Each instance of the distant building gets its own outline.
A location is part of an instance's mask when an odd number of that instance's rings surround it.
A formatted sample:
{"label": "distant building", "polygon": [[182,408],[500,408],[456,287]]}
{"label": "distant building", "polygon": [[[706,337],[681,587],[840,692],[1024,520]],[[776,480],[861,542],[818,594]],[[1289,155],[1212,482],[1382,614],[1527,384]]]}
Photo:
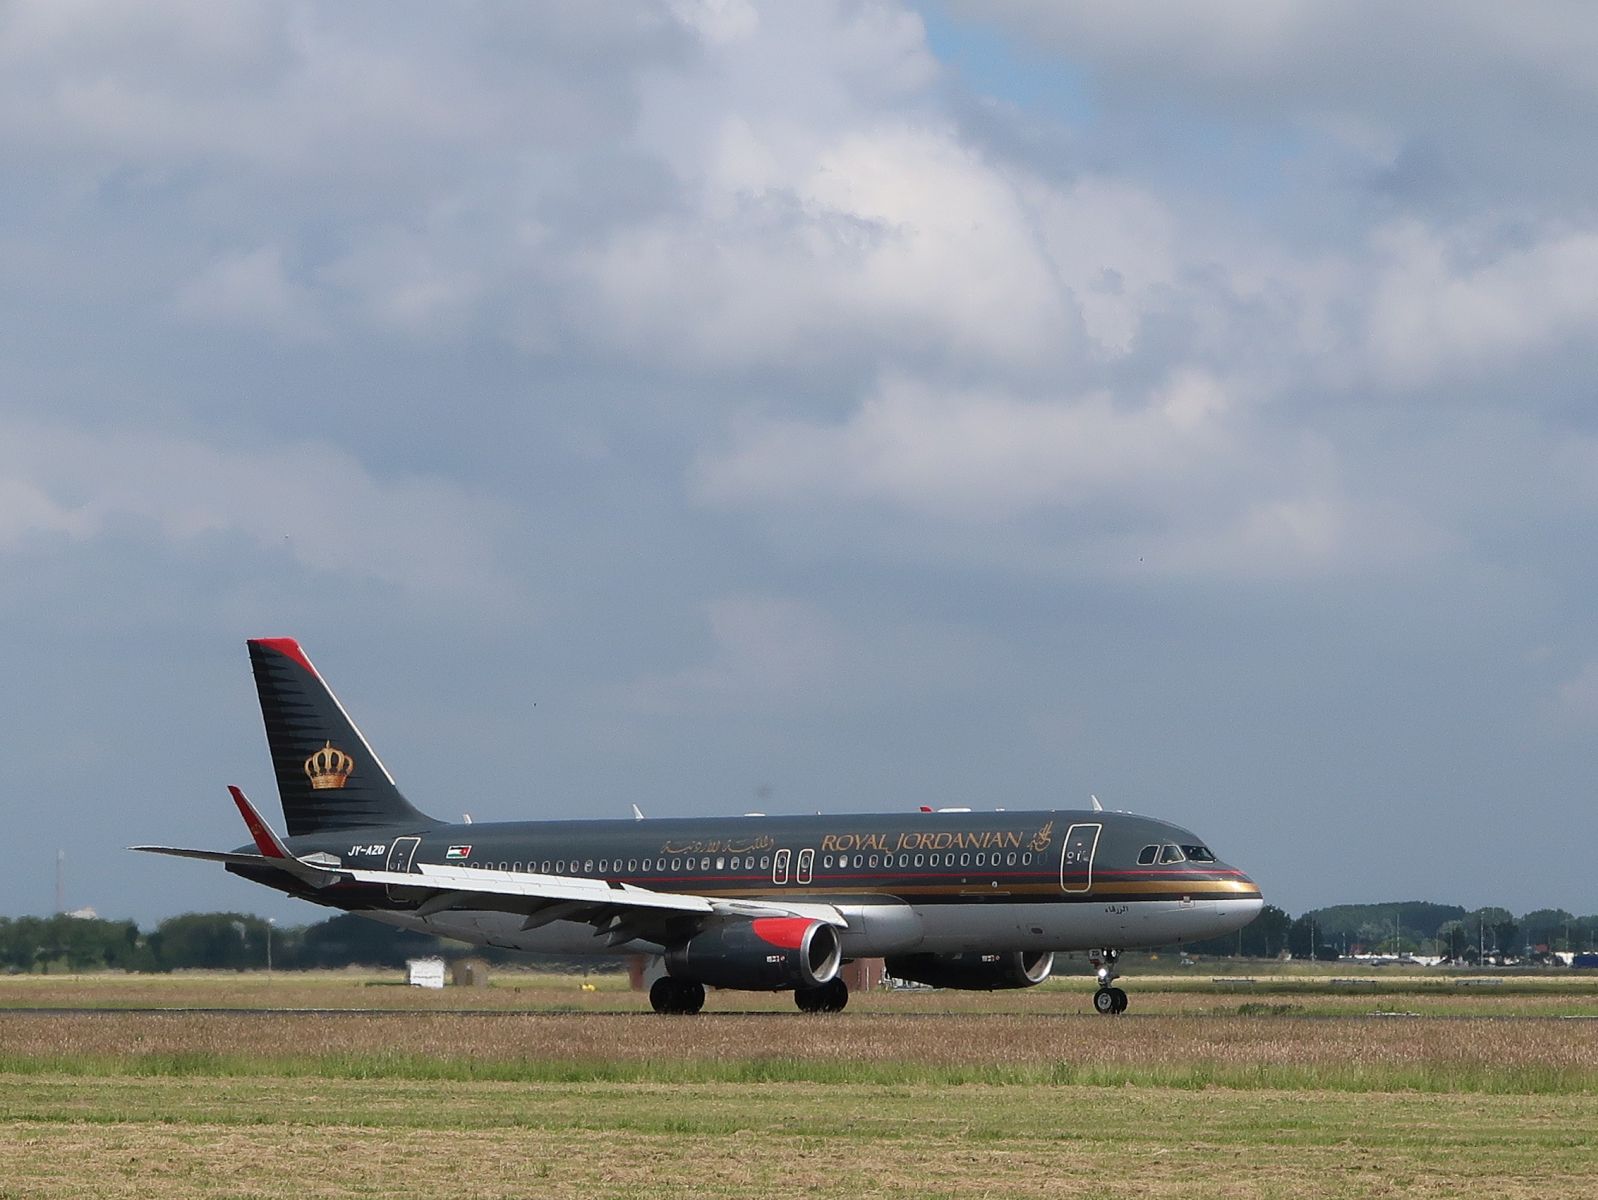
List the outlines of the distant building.
{"label": "distant building", "polygon": [[445,961],[439,957],[429,957],[407,960],[408,982],[411,986],[438,989],[445,987]]}

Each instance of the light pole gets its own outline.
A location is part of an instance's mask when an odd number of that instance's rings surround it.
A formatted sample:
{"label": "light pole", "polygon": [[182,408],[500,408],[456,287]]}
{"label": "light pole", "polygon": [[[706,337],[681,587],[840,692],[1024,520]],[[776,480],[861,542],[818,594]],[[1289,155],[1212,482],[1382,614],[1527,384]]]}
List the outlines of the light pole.
{"label": "light pole", "polygon": [[272,974],[272,934],[275,923],[275,918],[268,918],[266,924],[266,968],[269,982]]}

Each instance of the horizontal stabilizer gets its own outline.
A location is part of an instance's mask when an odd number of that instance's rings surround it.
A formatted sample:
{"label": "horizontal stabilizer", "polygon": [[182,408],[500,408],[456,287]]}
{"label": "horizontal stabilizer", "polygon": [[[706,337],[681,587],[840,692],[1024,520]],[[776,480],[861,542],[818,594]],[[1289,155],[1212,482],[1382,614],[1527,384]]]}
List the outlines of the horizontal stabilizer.
{"label": "horizontal stabilizer", "polygon": [[152,845],[136,845],[128,848],[134,851],[147,852],[220,863],[271,868],[281,868],[281,863],[257,854],[249,854]]}

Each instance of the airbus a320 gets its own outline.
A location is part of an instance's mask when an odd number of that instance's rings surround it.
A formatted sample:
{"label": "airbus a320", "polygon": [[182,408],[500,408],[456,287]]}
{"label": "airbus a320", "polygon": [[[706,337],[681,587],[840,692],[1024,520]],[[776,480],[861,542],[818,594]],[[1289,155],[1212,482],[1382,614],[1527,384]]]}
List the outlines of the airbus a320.
{"label": "airbus a320", "polygon": [[658,1013],[694,1013],[704,1005],[706,987],[791,992],[803,1012],[840,1011],[849,997],[839,969],[848,960],[880,957],[892,977],[944,988],[987,990],[1030,987],[1050,977],[1056,951],[1092,951],[1097,972],[1096,1011],[1112,1016],[1128,1006],[1115,964],[1121,951],[1218,937],[1244,927],[1263,907],[1259,889],[1242,871],[1219,860],[1194,833],[1149,817],[1100,809],[886,814],[450,823],[426,815],[409,802],[296,641],[272,637],[247,643],[287,831],[280,836],[238,788],[229,789],[253,840],[231,852],[144,845],[133,849],[221,863],[232,873],[303,899],[389,924],[476,944],[565,955],[649,955],[661,965],[649,996]]}

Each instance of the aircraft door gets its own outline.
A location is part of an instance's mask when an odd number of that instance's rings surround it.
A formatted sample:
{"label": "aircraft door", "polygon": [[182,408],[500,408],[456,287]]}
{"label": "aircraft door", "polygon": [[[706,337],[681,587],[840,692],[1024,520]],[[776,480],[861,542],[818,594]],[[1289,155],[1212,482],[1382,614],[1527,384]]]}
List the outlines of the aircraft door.
{"label": "aircraft door", "polygon": [[1092,866],[1097,844],[1102,828],[1102,823],[1072,824],[1067,832],[1062,848],[1061,869],[1061,885],[1064,892],[1081,893],[1090,891],[1092,884]]}
{"label": "aircraft door", "polygon": [[[386,870],[392,873],[410,873],[413,857],[420,843],[420,837],[408,836],[395,839],[391,844],[386,866]],[[386,889],[390,900],[398,901],[405,898],[397,894],[397,886],[391,885]]]}
{"label": "aircraft door", "polygon": [[776,851],[774,858],[773,873],[773,884],[785,885],[788,881],[791,852],[785,848]]}
{"label": "aircraft door", "polygon": [[795,883],[805,886],[811,882],[813,869],[814,850],[810,848],[801,849],[797,857],[795,876]]}

